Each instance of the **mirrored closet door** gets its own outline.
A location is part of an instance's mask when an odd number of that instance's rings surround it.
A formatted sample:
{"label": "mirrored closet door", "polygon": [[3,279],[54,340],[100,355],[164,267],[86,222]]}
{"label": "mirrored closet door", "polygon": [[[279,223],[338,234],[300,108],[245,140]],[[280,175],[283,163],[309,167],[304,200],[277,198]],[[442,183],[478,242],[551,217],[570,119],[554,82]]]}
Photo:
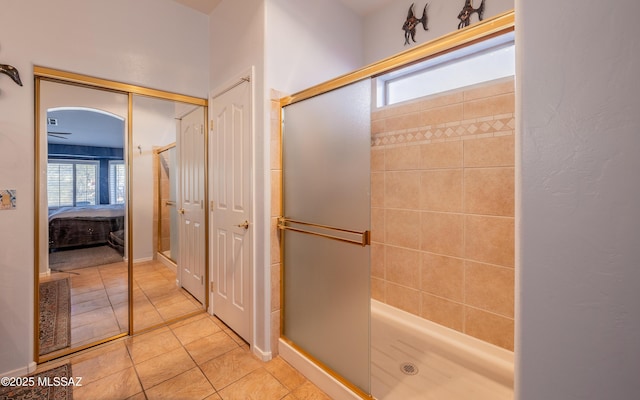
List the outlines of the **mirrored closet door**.
{"label": "mirrored closet door", "polygon": [[205,116],[204,107],[170,100],[134,95],[133,100],[132,168],[133,246],[132,269],[134,332],[145,330],[202,310],[204,306],[204,267],[205,263],[204,244],[204,133]]}
{"label": "mirrored closet door", "polygon": [[128,266],[125,260],[126,238],[126,146],[128,131],[128,94],[80,86],[56,81],[40,80],[39,85],[38,129],[39,199],[38,207],[39,263],[38,304],[39,316],[38,356],[53,358],[72,349],[85,347],[108,338],[129,332],[129,301]]}
{"label": "mirrored closet door", "polygon": [[43,68],[35,66],[36,86],[36,234],[34,346],[38,362],[44,362],[110,340],[170,323],[206,309],[208,274],[206,270],[205,187],[206,100]]}

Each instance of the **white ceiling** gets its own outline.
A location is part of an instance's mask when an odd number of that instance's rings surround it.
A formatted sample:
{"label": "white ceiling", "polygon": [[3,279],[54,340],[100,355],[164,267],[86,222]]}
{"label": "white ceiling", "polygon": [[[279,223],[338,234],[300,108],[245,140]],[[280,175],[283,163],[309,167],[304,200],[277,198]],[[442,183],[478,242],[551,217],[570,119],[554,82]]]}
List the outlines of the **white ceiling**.
{"label": "white ceiling", "polygon": [[58,144],[103,147],[120,148],[124,148],[124,120],[118,118],[96,110],[76,108],[78,109],[65,109],[49,110],[47,113],[47,119],[53,118],[57,124],[52,125],[49,120],[47,125],[48,143],[53,144]]}
{"label": "white ceiling", "polygon": [[[362,16],[366,15],[379,7],[392,1],[393,0],[339,0],[358,14]],[[208,15],[209,15],[222,0],[173,0],[182,4]]]}

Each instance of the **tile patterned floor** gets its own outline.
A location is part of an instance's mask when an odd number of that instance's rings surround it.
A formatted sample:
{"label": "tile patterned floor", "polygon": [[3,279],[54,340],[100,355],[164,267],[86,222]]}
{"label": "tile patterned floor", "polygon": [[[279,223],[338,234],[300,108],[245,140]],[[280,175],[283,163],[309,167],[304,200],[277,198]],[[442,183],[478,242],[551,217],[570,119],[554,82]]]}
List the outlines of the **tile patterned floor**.
{"label": "tile patterned floor", "polygon": [[203,312],[188,319],[138,335],[102,345],[65,358],[40,365],[37,372],[56,367],[62,363],[71,362],[73,377],[83,377],[81,387],[74,387],[74,400],[161,399],[179,400],[183,399],[238,400],[258,399],[309,400],[329,400],[329,397],[283,360],[278,357],[268,362],[262,362],[251,353],[247,344],[218,319]]}
{"label": "tile patterned floor", "polygon": [[134,306],[134,333],[195,312],[202,309],[202,305],[185,290],[176,285],[176,272],[158,261],[148,261],[133,264],[133,274],[134,286],[133,290]]}
{"label": "tile patterned floor", "polygon": [[[242,399],[327,400],[327,396],[281,358],[264,363],[252,355],[247,344],[217,318],[202,312],[196,316],[134,336],[112,342],[54,361],[40,365],[37,372],[71,361],[74,376],[81,376],[83,386],[74,388],[74,399],[174,399]],[[375,397],[386,400],[429,399],[467,399],[471,397],[481,399],[513,399],[512,387],[488,379],[430,351],[431,345],[373,317],[372,322],[372,390]],[[76,274],[63,274],[71,277],[72,307],[72,337],[76,343],[126,331],[128,322],[127,314],[126,264],[120,263],[75,270]],[[159,262],[151,261],[134,264],[134,289],[135,329],[140,330],[198,310],[199,303],[175,284],[175,273]],[[415,364],[420,372],[416,375],[403,375],[399,367],[404,360]]]}
{"label": "tile patterned floor", "polygon": [[[55,272],[40,281],[59,279],[69,276],[71,284],[71,347],[77,347],[104,339],[122,333],[128,332],[128,287],[127,264],[123,262],[73,270],[65,272]],[[176,276],[174,271],[157,260],[133,264],[134,285],[133,289],[134,309],[134,332],[141,331],[195,312],[202,309],[202,305],[187,292],[176,285]]]}

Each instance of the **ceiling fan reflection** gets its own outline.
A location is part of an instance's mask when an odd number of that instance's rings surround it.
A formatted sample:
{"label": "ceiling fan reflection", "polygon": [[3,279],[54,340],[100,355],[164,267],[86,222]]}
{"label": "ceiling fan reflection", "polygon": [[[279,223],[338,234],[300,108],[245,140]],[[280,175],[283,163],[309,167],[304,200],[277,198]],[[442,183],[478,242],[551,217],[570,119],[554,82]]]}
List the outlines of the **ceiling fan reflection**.
{"label": "ceiling fan reflection", "polygon": [[70,135],[73,133],[69,132],[47,132],[47,135],[53,137],[61,139],[68,139],[69,137],[63,135]]}

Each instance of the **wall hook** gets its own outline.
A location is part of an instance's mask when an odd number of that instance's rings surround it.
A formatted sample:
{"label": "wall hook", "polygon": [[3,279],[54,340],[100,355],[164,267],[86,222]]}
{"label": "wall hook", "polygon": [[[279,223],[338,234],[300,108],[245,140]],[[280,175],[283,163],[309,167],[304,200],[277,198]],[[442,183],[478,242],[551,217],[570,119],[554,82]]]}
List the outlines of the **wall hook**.
{"label": "wall hook", "polygon": [[0,64],[0,73],[2,73],[7,75],[12,78],[13,81],[20,86],[24,86],[23,85],[20,78],[18,70],[14,67],[10,65],[6,64]]}

